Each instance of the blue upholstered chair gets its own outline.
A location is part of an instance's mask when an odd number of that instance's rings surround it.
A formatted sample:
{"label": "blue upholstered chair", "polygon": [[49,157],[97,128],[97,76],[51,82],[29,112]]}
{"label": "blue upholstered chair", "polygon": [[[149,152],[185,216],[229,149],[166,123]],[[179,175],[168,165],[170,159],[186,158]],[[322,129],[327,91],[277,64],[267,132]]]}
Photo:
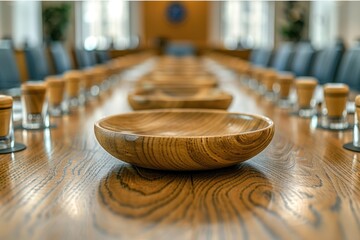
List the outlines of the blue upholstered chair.
{"label": "blue upholstered chair", "polygon": [[268,67],[270,64],[271,57],[272,55],[272,51],[271,49],[263,48],[258,48],[260,49],[256,49],[251,53],[250,58],[250,62],[254,65],[261,67]]}
{"label": "blue upholstered chair", "polygon": [[291,67],[291,71],[297,76],[309,76],[311,72],[311,69],[315,53],[314,49],[309,42],[305,42],[297,44],[295,54],[292,63]]}
{"label": "blue upholstered chair", "polygon": [[75,52],[77,62],[78,66],[79,69],[83,69],[91,67],[95,65],[96,65],[97,61],[96,60],[96,56],[94,51],[89,51],[81,49],[76,49]]}
{"label": "blue upholstered chair", "polygon": [[166,47],[165,51],[166,55],[170,55],[179,57],[186,56],[190,56],[195,55],[195,48],[192,44],[188,43],[169,43]]}
{"label": "blue upholstered chair", "polygon": [[0,90],[1,92],[5,92],[10,89],[19,88],[21,84],[20,75],[19,76],[19,71],[13,51],[11,47],[9,46],[0,46]]}
{"label": "blue upholstered chair", "polygon": [[251,53],[250,54],[249,60],[252,64],[253,63],[255,62],[260,49],[252,49]]}
{"label": "blue upholstered chair", "polygon": [[46,57],[43,46],[39,46],[37,47],[27,48],[24,50],[25,54],[26,61],[29,77],[32,81],[40,81],[44,80],[45,77],[49,75],[49,71]]}
{"label": "blue upholstered chair", "polygon": [[100,51],[96,51],[97,61],[97,63],[102,64],[107,62],[111,59],[108,51],[106,50],[98,50]]}
{"label": "blue upholstered chair", "polygon": [[360,46],[356,46],[346,51],[340,63],[339,70],[336,76],[336,82],[344,83],[348,85],[353,90],[360,91]]}
{"label": "blue upholstered chair", "polygon": [[72,69],[70,57],[69,57],[68,53],[64,47],[62,43],[58,42],[54,42],[50,44],[49,48],[51,55],[52,59],[54,63],[56,74],[62,74],[67,71],[71,69]]}
{"label": "blue upholstered chair", "polygon": [[335,81],[335,77],[342,57],[344,52],[344,48],[342,46],[338,45],[334,45],[333,47],[329,47],[325,49],[318,52],[315,57],[313,65],[312,73],[311,75],[317,78],[320,84],[330,83]]}
{"label": "blue upholstered chair", "polygon": [[295,51],[295,47],[294,43],[288,42],[281,44],[281,45],[277,50],[275,53],[273,61],[271,65],[272,68],[274,68],[279,71],[291,71],[292,62],[294,55]]}

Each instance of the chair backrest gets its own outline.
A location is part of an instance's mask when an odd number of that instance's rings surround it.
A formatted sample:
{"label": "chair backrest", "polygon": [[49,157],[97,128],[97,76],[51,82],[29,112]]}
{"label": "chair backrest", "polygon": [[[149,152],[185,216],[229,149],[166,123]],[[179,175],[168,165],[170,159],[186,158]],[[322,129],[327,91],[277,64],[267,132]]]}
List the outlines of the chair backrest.
{"label": "chair backrest", "polygon": [[256,48],[252,49],[250,55],[249,60],[252,64],[253,63],[255,62],[260,49],[254,49]]}
{"label": "chair backrest", "polygon": [[75,51],[76,59],[78,64],[78,68],[83,69],[96,65],[96,56],[94,51],[89,51],[81,49],[76,49]]}
{"label": "chair backrest", "polygon": [[309,76],[310,74],[311,68],[315,53],[314,49],[309,42],[306,42],[302,43],[298,43],[296,49],[295,54],[293,59],[291,67],[291,71],[297,76]]}
{"label": "chair backrest", "polygon": [[317,78],[319,82],[319,84],[323,84],[333,82],[335,81],[335,77],[342,57],[343,56],[344,48],[338,45],[335,45],[335,46],[327,48],[318,52],[315,57],[313,66],[312,73],[311,75]]}
{"label": "chair backrest", "polygon": [[192,44],[188,43],[168,43],[165,50],[166,55],[170,55],[179,57],[184,56],[191,56],[195,55],[195,48]]}
{"label": "chair backrest", "polygon": [[356,90],[359,91],[360,89],[360,67],[359,69],[360,63],[360,47],[354,47],[345,52],[345,53],[341,61],[339,68],[339,70],[336,76],[336,82],[344,83],[348,85],[352,90]]}
{"label": "chair backrest", "polygon": [[295,46],[294,43],[288,42],[281,44],[281,45],[275,53],[273,62],[272,62],[271,66],[277,70],[280,71],[291,71],[291,67],[294,54],[295,50]]}
{"label": "chair backrest", "polygon": [[62,74],[72,68],[71,63],[70,57],[69,57],[68,53],[64,47],[62,43],[58,42],[52,42],[49,47],[51,55],[52,58],[54,63],[56,74]]}
{"label": "chair backrest", "polygon": [[98,63],[102,64],[108,62],[110,60],[110,56],[108,51],[106,50],[98,50],[100,51],[96,51],[97,60],[97,64]]}
{"label": "chair backrest", "polygon": [[270,49],[264,48],[260,48],[255,50],[252,52],[250,58],[250,62],[254,65],[261,67],[268,67],[270,64],[271,57],[272,55],[272,50]]}
{"label": "chair backrest", "polygon": [[19,88],[21,84],[20,76],[19,71],[13,51],[10,47],[6,47],[0,46],[0,90],[5,90],[13,88]]}
{"label": "chair backrest", "polygon": [[41,80],[42,81],[45,77],[49,75],[49,71],[47,63],[46,55],[45,54],[44,49],[41,45],[37,47],[27,48],[24,50],[25,54],[26,62],[29,75],[29,78],[33,81]]}

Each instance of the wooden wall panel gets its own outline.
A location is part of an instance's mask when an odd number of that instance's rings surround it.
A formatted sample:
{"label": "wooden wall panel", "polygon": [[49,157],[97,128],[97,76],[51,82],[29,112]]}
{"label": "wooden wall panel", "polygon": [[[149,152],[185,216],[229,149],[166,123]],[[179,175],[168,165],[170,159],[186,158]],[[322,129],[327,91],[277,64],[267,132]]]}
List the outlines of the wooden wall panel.
{"label": "wooden wall panel", "polygon": [[15,50],[14,52],[17,63],[19,70],[21,81],[24,82],[29,79],[29,78],[26,62],[24,51],[19,50]]}
{"label": "wooden wall panel", "polygon": [[152,46],[152,45],[157,37],[164,37],[174,41],[188,41],[199,47],[205,47],[208,39],[209,17],[208,15],[210,9],[209,4],[211,3],[204,1],[182,1],[181,3],[185,6],[186,12],[186,18],[180,23],[171,23],[166,16],[166,11],[171,1],[148,1],[143,3],[143,22],[144,40],[148,46]]}

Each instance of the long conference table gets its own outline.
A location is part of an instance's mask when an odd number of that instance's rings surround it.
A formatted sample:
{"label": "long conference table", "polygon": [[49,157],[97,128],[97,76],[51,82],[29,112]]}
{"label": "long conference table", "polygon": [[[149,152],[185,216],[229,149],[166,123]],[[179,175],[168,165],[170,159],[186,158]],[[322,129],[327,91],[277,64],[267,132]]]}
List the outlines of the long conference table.
{"label": "long conference table", "polygon": [[342,148],[343,144],[352,140],[352,131],[334,132],[317,129],[312,119],[305,119],[294,116],[241,85],[236,78],[221,79],[219,87],[233,94],[234,100],[228,111],[254,113],[269,116],[275,123],[275,135],[270,145],[259,155],[241,164],[224,169],[194,172],[168,172],[144,169],[129,165],[112,157],[96,142],[93,129],[94,122],[106,116],[132,111],[127,102],[127,94],[134,85],[134,81],[125,77],[108,91],[67,116],[50,120],[57,127],[39,131],[16,130],[16,141],[25,143],[28,147],[25,151],[0,156],[0,239],[360,239],[360,155]]}

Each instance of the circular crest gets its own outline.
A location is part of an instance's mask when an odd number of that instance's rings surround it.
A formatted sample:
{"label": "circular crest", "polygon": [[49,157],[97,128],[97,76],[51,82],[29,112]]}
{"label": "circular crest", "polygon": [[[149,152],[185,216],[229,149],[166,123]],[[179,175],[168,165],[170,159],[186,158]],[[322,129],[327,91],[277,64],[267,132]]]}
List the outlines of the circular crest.
{"label": "circular crest", "polygon": [[178,2],[172,2],[168,7],[166,11],[167,18],[170,22],[175,23],[179,23],[183,21],[185,19],[186,15],[186,10],[183,4],[182,4]]}

